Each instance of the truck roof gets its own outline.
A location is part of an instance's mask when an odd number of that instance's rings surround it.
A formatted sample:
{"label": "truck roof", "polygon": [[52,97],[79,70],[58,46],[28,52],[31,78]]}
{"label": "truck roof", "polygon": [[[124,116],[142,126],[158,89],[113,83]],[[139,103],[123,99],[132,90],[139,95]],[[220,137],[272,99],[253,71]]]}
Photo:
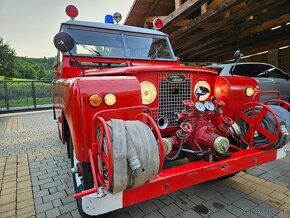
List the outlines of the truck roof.
{"label": "truck roof", "polygon": [[165,36],[166,34],[163,33],[163,32],[152,29],[148,29],[144,28],[130,26],[117,24],[112,24],[96,22],[79,21],[73,20],[69,20],[67,21],[62,23],[60,29],[61,29],[63,25],[69,25],[78,26],[89,27],[105,29],[112,30],[122,31],[138,33],[149,34]]}

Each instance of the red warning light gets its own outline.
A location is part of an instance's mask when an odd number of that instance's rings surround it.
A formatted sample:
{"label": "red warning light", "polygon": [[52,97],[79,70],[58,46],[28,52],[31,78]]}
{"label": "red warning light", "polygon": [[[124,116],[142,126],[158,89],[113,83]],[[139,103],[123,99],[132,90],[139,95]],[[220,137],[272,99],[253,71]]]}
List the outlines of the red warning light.
{"label": "red warning light", "polygon": [[154,28],[158,30],[162,28],[163,27],[163,23],[161,19],[160,18],[156,18],[153,20],[153,24]]}
{"label": "red warning light", "polygon": [[72,20],[78,16],[78,9],[73,5],[68,5],[65,10],[65,11],[68,17],[69,16]]}

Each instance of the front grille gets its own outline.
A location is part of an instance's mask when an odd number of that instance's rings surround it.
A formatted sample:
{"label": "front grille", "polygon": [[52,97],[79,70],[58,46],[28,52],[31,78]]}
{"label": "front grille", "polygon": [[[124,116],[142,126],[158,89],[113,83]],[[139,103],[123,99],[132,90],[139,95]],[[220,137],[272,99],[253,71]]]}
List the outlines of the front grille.
{"label": "front grille", "polygon": [[181,112],[184,108],[182,101],[187,99],[188,100],[192,99],[192,93],[191,89],[192,85],[192,79],[190,74],[183,74],[185,77],[185,81],[178,83],[167,82],[167,77],[173,74],[159,74],[158,79],[158,95],[159,107],[151,111],[154,119],[157,120],[161,117],[165,117],[168,119],[169,123],[168,127],[177,127],[178,125],[175,119],[174,112]]}

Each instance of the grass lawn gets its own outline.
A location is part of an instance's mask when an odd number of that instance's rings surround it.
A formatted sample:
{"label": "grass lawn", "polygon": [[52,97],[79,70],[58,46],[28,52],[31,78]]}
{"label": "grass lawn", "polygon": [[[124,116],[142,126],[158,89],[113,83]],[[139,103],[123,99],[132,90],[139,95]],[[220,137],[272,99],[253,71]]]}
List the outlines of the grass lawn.
{"label": "grass lawn", "polygon": [[[24,80],[26,79],[18,78],[9,78],[10,81],[10,79],[14,81],[20,80]],[[5,78],[7,77],[0,75],[0,80],[7,80]]]}
{"label": "grass lawn", "polygon": [[[51,83],[49,82],[35,81],[15,80],[4,82],[0,80],[0,108],[5,108],[6,104],[5,100],[8,95],[9,107],[29,107],[33,106],[33,94],[32,84],[34,84],[34,92],[36,99],[36,105],[43,105],[52,104],[51,95]],[[8,91],[7,96],[6,95],[6,90]]]}

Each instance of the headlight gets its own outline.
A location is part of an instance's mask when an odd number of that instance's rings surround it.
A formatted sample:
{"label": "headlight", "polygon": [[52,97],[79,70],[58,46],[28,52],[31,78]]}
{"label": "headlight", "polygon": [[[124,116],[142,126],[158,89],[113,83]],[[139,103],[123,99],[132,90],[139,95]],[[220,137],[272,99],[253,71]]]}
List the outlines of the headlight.
{"label": "headlight", "polygon": [[90,105],[95,107],[99,106],[102,102],[102,97],[100,95],[96,94],[93,94],[89,96],[89,101]]}
{"label": "headlight", "polygon": [[245,91],[246,96],[249,97],[253,96],[255,92],[255,89],[252,87],[248,87],[250,88],[246,88]]}
{"label": "headlight", "polygon": [[110,106],[114,105],[116,102],[116,96],[113,94],[106,94],[104,100],[107,105]]}
{"label": "headlight", "polygon": [[140,83],[141,88],[142,102],[142,103],[146,105],[150,104],[156,99],[157,93],[156,88],[153,83],[152,83],[148,81],[144,81]]}
{"label": "headlight", "polygon": [[209,93],[205,95],[200,96],[199,100],[202,101],[206,100],[209,96],[211,91],[211,89],[209,83],[203,80],[201,80],[197,82],[194,87],[194,93],[197,98],[197,95],[195,94],[198,87],[204,87],[208,89],[209,91]]}

